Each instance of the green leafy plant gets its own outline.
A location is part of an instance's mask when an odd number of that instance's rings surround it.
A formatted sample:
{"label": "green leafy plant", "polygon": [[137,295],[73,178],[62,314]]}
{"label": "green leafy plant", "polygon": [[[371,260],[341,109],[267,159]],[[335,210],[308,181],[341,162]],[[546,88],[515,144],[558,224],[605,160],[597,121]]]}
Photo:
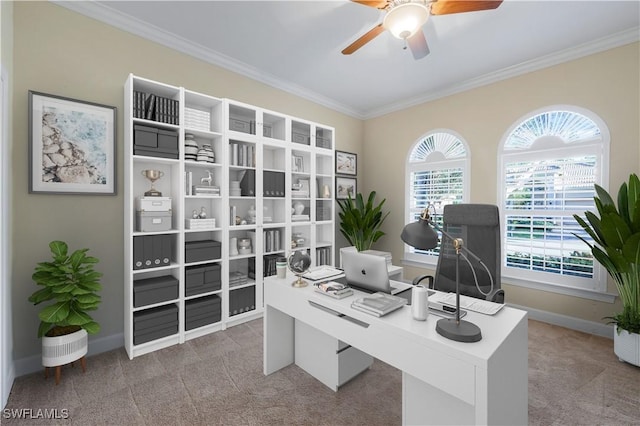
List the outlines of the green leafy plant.
{"label": "green leafy plant", "polygon": [[594,199],[599,216],[592,212],[585,212],[586,221],[577,215],[573,216],[593,240],[594,245],[580,237],[584,242],[590,246],[594,258],[604,267],[615,282],[623,305],[623,311],[607,319],[618,326],[618,330],[623,329],[631,333],[640,333],[640,182],[636,174],[631,174],[628,183],[623,183],[618,191],[617,206],[608,192],[596,184],[595,189],[597,195]]}
{"label": "green leafy plant", "polygon": [[390,212],[383,214],[382,208],[386,200],[385,198],[378,204],[374,206],[376,191],[371,191],[365,204],[362,193],[357,193],[355,199],[349,198],[342,200],[337,200],[341,210],[339,216],[341,221],[340,226],[340,230],[350,244],[356,247],[358,251],[367,250],[371,248],[372,244],[385,234],[379,229]]}
{"label": "green leafy plant", "polygon": [[54,261],[38,263],[32,276],[36,284],[43,287],[32,294],[28,300],[35,305],[49,301],[55,302],[39,311],[39,317],[41,321],[38,331],[38,337],[68,334],[84,328],[89,334],[99,333],[100,327],[86,311],[96,310],[102,298],[95,292],[101,290],[99,279],[103,274],[94,270],[94,266],[99,260],[86,254],[89,249],[78,249],[68,256],[68,247],[66,243],[61,241],[52,241],[49,245]]}

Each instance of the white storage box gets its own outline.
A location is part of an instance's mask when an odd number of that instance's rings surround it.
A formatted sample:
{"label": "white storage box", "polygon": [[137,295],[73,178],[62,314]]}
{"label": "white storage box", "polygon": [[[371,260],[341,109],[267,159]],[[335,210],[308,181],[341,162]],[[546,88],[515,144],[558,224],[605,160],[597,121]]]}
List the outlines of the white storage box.
{"label": "white storage box", "polygon": [[171,230],[172,224],[172,217],[171,212],[157,211],[136,211],[136,217],[137,231],[142,232],[159,232]]}
{"label": "white storage box", "polygon": [[171,205],[171,197],[163,197],[145,196],[143,197],[136,197],[136,210],[148,212],[152,211],[159,212],[169,212],[172,210]]}

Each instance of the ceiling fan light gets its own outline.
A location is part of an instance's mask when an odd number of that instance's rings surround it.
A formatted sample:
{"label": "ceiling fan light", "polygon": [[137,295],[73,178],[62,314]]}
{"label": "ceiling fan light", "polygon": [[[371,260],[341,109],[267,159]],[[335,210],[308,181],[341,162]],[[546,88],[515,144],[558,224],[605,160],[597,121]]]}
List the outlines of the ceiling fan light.
{"label": "ceiling fan light", "polygon": [[426,22],[429,16],[429,12],[427,8],[424,4],[411,2],[397,5],[388,11],[384,18],[383,23],[384,28],[391,32],[393,36],[399,39],[407,39],[414,35]]}

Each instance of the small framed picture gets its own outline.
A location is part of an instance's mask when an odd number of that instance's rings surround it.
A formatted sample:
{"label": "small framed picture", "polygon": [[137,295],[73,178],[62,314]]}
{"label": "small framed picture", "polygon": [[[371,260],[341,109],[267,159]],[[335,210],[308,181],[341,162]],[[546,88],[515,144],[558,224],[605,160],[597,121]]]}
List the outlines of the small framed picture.
{"label": "small framed picture", "polygon": [[357,191],[357,183],[356,178],[336,177],[336,199],[342,199],[355,198]]}
{"label": "small framed picture", "polygon": [[292,172],[297,173],[302,173],[305,171],[304,168],[304,157],[299,155],[292,155]]}
{"label": "small framed picture", "polygon": [[338,174],[357,175],[357,154],[353,153],[345,152],[336,150],[335,152],[336,158],[335,156],[336,173]]}
{"label": "small framed picture", "polygon": [[29,193],[116,195],[116,107],[87,102],[33,91],[29,91]]}

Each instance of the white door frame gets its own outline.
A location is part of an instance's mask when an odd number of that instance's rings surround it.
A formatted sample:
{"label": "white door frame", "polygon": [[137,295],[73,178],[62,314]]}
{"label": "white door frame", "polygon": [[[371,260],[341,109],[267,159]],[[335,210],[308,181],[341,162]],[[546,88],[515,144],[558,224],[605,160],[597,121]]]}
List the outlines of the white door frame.
{"label": "white door frame", "polygon": [[12,348],[11,319],[12,315],[10,298],[11,294],[9,286],[10,280],[9,265],[9,249],[10,243],[9,222],[10,218],[9,205],[9,158],[10,153],[8,131],[9,122],[8,117],[8,103],[9,95],[7,74],[0,63],[0,407],[5,408],[14,378],[14,370],[11,358]]}

